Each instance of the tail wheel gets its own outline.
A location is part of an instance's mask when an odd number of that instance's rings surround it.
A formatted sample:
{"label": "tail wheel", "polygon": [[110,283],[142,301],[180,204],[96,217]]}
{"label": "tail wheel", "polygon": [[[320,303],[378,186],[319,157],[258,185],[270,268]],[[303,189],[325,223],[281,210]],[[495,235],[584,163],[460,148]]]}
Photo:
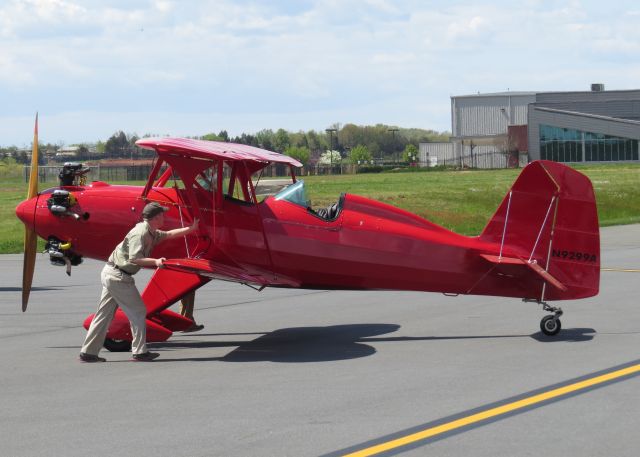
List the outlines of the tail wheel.
{"label": "tail wheel", "polygon": [[107,338],[104,343],[104,347],[111,352],[127,352],[131,350],[132,342],[127,340],[116,340]]}
{"label": "tail wheel", "polygon": [[543,333],[548,336],[553,336],[557,334],[561,329],[561,322],[558,318],[553,315],[548,315],[543,318],[540,323],[540,328]]}

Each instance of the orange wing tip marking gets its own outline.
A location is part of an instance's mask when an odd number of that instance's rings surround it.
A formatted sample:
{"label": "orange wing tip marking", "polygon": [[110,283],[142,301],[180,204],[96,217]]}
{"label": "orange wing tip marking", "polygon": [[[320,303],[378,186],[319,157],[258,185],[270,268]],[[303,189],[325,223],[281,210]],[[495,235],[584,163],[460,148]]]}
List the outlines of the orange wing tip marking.
{"label": "orange wing tip marking", "polygon": [[568,288],[543,268],[534,260],[530,262],[519,258],[508,257],[502,256],[503,257],[487,254],[479,254],[482,258],[493,264],[500,265],[525,265],[529,268],[544,280],[556,288],[564,292],[568,290]]}

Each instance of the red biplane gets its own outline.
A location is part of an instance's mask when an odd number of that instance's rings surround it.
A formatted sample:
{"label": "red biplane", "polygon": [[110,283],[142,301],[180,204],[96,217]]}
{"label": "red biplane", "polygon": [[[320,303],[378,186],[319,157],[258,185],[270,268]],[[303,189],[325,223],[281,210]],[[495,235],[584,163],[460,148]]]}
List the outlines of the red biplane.
{"label": "red biplane", "polygon": [[[145,187],[111,185],[97,180],[87,185],[77,179],[85,171],[71,163],[61,172],[62,186],[43,191],[17,206],[16,213],[29,231],[45,239],[52,262],[69,267],[80,262],[83,257],[105,260],[131,227],[141,220],[141,210],[151,200],[171,208],[165,215],[166,229],[189,226],[196,217],[200,220],[198,234],[160,244],[152,255],[166,257],[165,268],[157,269],[141,295],[148,308],[147,341],[163,341],[193,322],[167,309],[185,295],[214,279],[234,281],[260,289],[267,287],[366,290],[403,290],[512,297],[541,304],[550,313],[540,321],[541,331],[550,336],[559,332],[562,309],[548,305],[547,301],[578,299],[598,294],[600,267],[599,228],[593,188],[588,178],[565,165],[548,161],[536,161],[526,166],[481,234],[474,237],[461,236],[404,210],[355,195],[341,194],[334,205],[321,209],[311,209],[303,181],[296,179],[295,168],[302,165],[290,157],[246,145],[175,138],[138,140],[138,146],[155,150],[158,157]],[[292,183],[274,195],[261,199],[256,193],[256,184],[264,167],[274,163],[289,168]],[[119,309],[110,328],[105,346],[112,350],[128,350],[131,338],[128,320]],[[30,274],[25,274],[23,310],[31,284]],[[33,271],[33,260],[28,260],[24,271]]]}

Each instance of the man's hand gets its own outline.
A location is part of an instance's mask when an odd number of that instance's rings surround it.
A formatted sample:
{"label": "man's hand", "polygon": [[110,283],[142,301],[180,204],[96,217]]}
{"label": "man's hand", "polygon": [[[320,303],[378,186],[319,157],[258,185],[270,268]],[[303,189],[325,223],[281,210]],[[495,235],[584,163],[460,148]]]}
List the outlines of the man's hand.
{"label": "man's hand", "polygon": [[199,219],[194,219],[194,220],[191,226],[170,230],[167,233],[166,239],[173,239],[179,237],[184,236],[193,232],[197,230],[199,226]]}
{"label": "man's hand", "polygon": [[166,261],[166,258],[162,257],[163,258],[159,258],[155,259],[155,263],[157,268],[163,268],[164,266],[164,261]]}

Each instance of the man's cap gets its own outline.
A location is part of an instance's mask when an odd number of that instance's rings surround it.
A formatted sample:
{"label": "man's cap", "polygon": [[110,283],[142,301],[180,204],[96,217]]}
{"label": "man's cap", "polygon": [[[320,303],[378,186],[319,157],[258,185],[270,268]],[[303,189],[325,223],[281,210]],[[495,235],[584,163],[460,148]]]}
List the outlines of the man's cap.
{"label": "man's cap", "polygon": [[151,219],[161,213],[168,211],[170,208],[162,206],[156,202],[152,202],[147,204],[144,208],[142,212],[143,218],[147,220]]}

